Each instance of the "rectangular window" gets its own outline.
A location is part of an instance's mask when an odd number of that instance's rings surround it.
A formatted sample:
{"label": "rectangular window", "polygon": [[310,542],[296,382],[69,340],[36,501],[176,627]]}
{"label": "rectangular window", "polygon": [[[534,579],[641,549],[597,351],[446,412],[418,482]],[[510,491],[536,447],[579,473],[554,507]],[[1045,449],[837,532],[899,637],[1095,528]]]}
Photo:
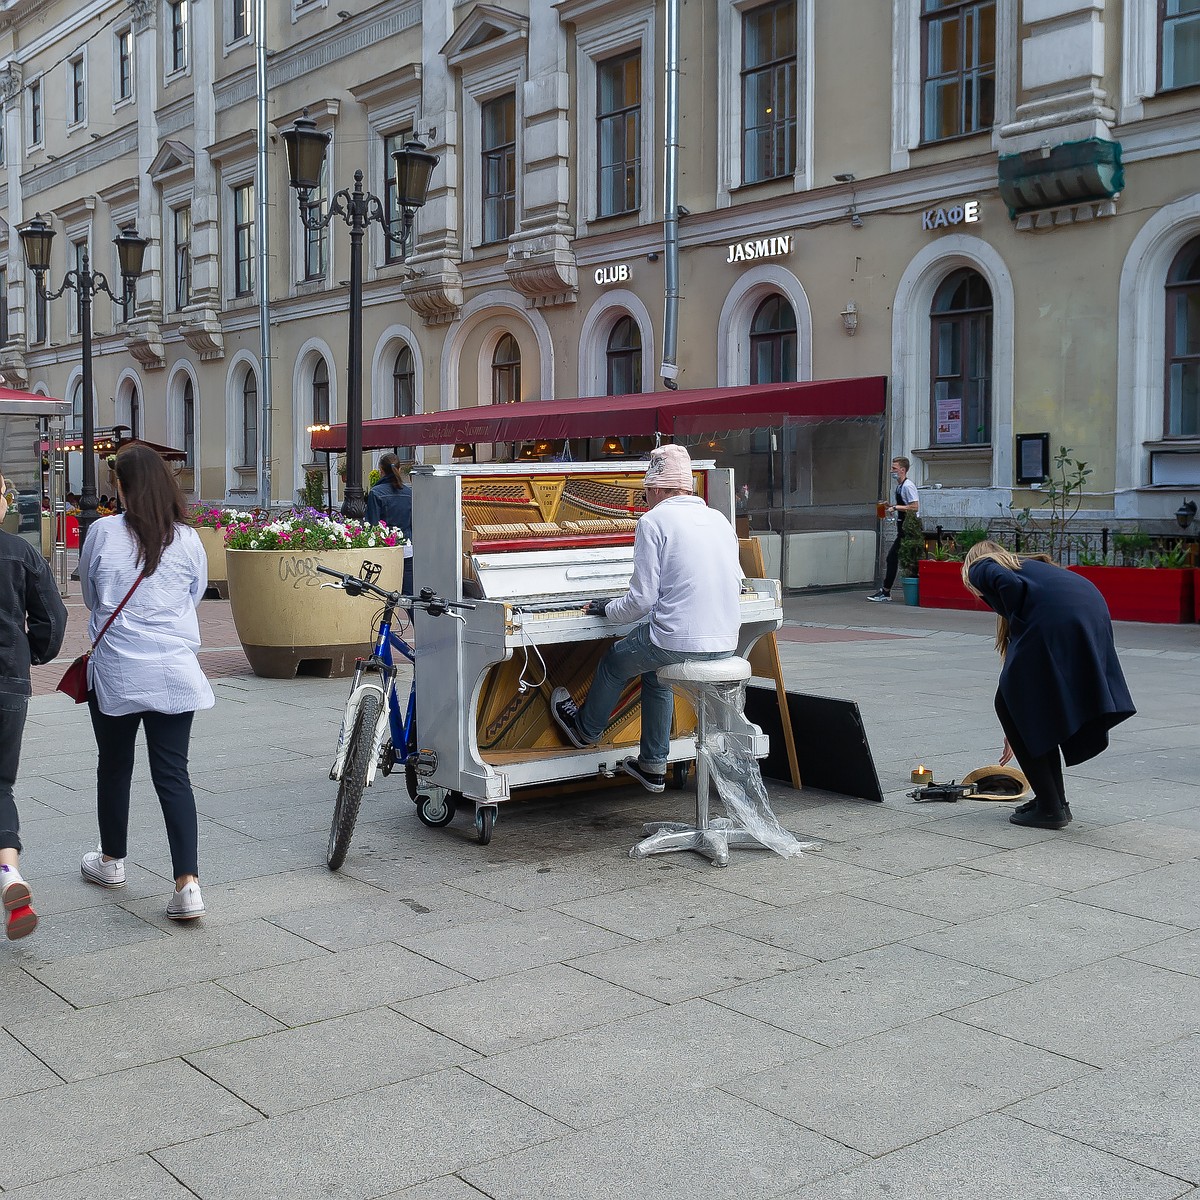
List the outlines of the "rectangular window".
{"label": "rectangular window", "polygon": [[254,212],[254,187],[252,182],[233,188],[234,221],[235,295],[244,296],[253,294],[254,282],[255,227]]}
{"label": "rectangular window", "polygon": [[189,0],[171,0],[168,6],[169,13],[168,30],[168,58],[171,74],[186,69],[188,61],[188,12]]}
{"label": "rectangular window", "polygon": [[184,205],[172,210],[174,265],[174,307],[177,312],[184,309],[191,303],[190,206]]}
{"label": "rectangular window", "polygon": [[31,344],[44,344],[47,340],[48,316],[48,302],[44,287],[38,287],[35,279],[29,282],[34,291],[34,315]]}
{"label": "rectangular window", "polygon": [[79,124],[86,120],[86,85],[84,59],[80,56],[70,61],[68,67],[69,89],[69,95],[68,99],[71,124]]}
{"label": "rectangular window", "polygon": [[236,41],[249,36],[252,31],[251,0],[232,0],[231,41]]}
{"label": "rectangular window", "polygon": [[995,0],[923,0],[922,11],[923,140],[926,144],[989,130],[995,122],[995,73],[996,41]]}
{"label": "rectangular window", "polygon": [[127,27],[117,32],[115,36],[116,63],[115,84],[116,99],[119,101],[131,98],[132,94],[133,47],[132,40],[132,30]]}
{"label": "rectangular window", "polygon": [[481,105],[482,187],[482,243],[487,244],[506,240],[515,230],[516,162],[516,100],[514,92],[497,98]]}
{"label": "rectangular window", "polygon": [[240,456],[241,460],[239,465],[245,468],[256,466],[258,454],[257,449],[258,394],[256,377],[249,371],[243,388],[242,407],[242,431]]}
{"label": "rectangular window", "polygon": [[7,268],[0,268],[0,348],[7,343],[10,331],[9,326],[9,315],[7,289]]}
{"label": "rectangular window", "polygon": [[30,144],[34,146],[42,144],[44,135],[43,120],[43,102],[41,80],[36,80],[29,85],[28,93],[29,99],[29,114]]}
{"label": "rectangular window", "polygon": [[640,155],[641,139],[641,52],[636,51],[599,63],[597,67],[597,117],[598,215],[602,217],[639,210],[641,197]]}
{"label": "rectangular window", "polygon": [[1161,87],[1165,90],[1198,85],[1200,81],[1200,0],[1159,0],[1161,39]]}
{"label": "rectangular window", "polygon": [[[304,280],[311,281],[323,279],[327,271],[328,227],[305,227],[304,272]],[[328,192],[328,168],[327,159],[322,164],[319,186],[310,196],[308,207],[309,220],[319,220]]]}
{"label": "rectangular window", "polygon": [[797,17],[795,0],[778,0],[747,12],[743,18],[742,38],[743,62],[741,77],[743,141],[743,182],[750,183],[787,176],[795,171],[797,150]]}
{"label": "rectangular window", "polygon": [[[72,268],[78,277],[83,275],[88,257],[88,243],[86,238],[71,242],[71,254]],[[72,334],[80,334],[79,305],[79,293],[76,288],[67,293],[70,300],[68,310],[69,314],[68,327]]]}
{"label": "rectangular window", "polygon": [[[383,136],[385,182],[384,195],[386,227],[394,237],[399,238],[403,233],[404,219],[397,192],[396,166],[394,156],[412,137],[411,130],[406,132]],[[400,242],[385,238],[384,262],[391,263],[402,261],[405,253],[405,246]]]}

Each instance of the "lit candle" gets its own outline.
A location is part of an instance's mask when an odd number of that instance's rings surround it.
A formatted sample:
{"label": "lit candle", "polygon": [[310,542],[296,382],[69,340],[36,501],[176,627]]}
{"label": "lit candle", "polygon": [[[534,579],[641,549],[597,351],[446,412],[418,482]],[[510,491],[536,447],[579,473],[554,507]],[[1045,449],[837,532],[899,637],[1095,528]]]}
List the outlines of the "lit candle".
{"label": "lit candle", "polygon": [[911,783],[919,785],[927,785],[932,783],[932,771],[921,764],[911,772]]}

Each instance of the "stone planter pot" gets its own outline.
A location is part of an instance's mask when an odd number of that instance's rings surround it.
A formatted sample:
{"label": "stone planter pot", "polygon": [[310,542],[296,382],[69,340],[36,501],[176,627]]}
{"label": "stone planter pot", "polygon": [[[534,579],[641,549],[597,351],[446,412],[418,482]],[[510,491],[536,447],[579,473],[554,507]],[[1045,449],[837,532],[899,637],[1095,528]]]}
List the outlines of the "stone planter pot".
{"label": "stone planter pot", "polygon": [[399,591],[403,579],[403,547],[380,547],[369,549],[326,551],[226,550],[229,598],[236,630],[254,674],[270,678],[293,678],[298,674],[345,678],[353,672],[355,659],[368,653],[378,603],[361,597],[351,597],[339,588],[320,589],[321,582],[332,582],[315,570],[318,564],[340,572],[358,574],[365,559],[382,565],[378,586]]}
{"label": "stone planter pot", "polygon": [[198,526],[196,530],[206,554],[208,566],[208,588],[215,590],[221,599],[229,599],[229,594],[223,528],[216,529]]}

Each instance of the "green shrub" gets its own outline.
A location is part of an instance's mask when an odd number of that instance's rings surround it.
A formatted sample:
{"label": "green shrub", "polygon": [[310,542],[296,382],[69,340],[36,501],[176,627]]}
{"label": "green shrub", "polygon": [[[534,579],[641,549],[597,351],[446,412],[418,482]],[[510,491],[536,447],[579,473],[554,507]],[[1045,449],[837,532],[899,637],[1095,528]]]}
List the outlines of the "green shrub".
{"label": "green shrub", "polygon": [[901,529],[901,540],[899,550],[899,560],[900,572],[903,577],[916,577],[918,572],[917,564],[925,553],[925,534],[919,518],[909,511],[905,516]]}
{"label": "green shrub", "polygon": [[318,470],[310,470],[305,473],[304,485],[300,490],[299,500],[303,506],[316,509],[323,507],[325,499],[324,488],[324,477],[322,472]]}

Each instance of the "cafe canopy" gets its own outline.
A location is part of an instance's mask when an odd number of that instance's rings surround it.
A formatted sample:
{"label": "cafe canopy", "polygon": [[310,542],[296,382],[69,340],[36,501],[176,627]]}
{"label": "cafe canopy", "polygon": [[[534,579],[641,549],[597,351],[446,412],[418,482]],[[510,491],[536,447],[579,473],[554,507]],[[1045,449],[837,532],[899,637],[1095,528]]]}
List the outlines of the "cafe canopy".
{"label": "cafe canopy", "polygon": [[[877,377],[655,392],[628,395],[533,401],[502,405],[482,405],[405,417],[378,418],[363,423],[363,450],[402,446],[426,446],[600,437],[652,436],[671,437],[770,427],[794,422],[851,420],[883,416],[886,400],[886,377]],[[311,444],[314,451],[338,452],[346,449],[346,425],[313,431]]]}

